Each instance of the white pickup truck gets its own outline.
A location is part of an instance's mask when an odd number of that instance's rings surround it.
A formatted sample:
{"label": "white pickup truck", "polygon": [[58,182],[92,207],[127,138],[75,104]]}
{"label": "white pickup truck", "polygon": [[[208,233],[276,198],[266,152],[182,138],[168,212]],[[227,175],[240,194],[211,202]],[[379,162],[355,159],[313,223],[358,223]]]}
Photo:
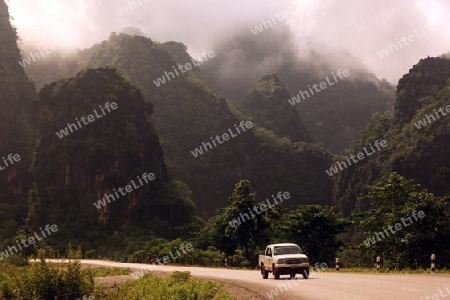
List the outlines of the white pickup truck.
{"label": "white pickup truck", "polygon": [[280,244],[273,244],[266,246],[265,255],[259,255],[258,264],[261,270],[262,279],[267,279],[269,272],[272,272],[275,279],[279,279],[280,275],[289,274],[291,278],[294,278],[296,274],[301,274],[306,280],[309,276],[309,260],[298,245],[291,243],[284,243]]}

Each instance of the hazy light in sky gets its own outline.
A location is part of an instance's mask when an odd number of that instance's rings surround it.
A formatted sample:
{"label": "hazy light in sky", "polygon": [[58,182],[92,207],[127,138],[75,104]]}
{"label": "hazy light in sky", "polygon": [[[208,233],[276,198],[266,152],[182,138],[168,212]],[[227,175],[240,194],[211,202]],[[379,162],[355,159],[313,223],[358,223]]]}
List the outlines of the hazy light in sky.
{"label": "hazy light in sky", "polygon": [[[349,0],[285,0],[277,1],[245,0],[214,1],[208,0],[192,0],[187,3],[176,0],[139,0],[142,5],[121,16],[116,11],[134,1],[116,0],[9,0],[10,12],[14,19],[13,24],[17,29],[24,46],[30,45],[41,46],[55,43],[64,36],[81,36],[74,46],[84,48],[107,39],[111,32],[118,32],[129,26],[140,28],[148,37],[161,42],[169,40],[181,41],[188,46],[190,54],[194,55],[208,49],[212,49],[214,42],[227,39],[240,29],[248,30],[291,6],[299,7],[298,12],[284,22],[291,30],[301,54],[307,51],[313,41],[334,60],[339,61],[338,53],[347,52],[358,59],[371,71],[380,78],[386,78],[396,85],[399,78],[421,59],[427,56],[437,56],[450,51],[450,24],[449,19],[450,1],[442,0],[381,0],[371,1]],[[436,30],[381,59],[376,53],[403,37],[412,34],[428,24],[436,25]],[[261,34],[271,34],[271,27]]]}

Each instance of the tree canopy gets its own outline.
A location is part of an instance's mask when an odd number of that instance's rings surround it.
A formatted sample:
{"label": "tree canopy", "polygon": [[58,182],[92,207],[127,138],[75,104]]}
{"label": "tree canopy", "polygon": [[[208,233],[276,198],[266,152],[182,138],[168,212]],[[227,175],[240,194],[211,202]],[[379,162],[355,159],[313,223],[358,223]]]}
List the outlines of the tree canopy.
{"label": "tree canopy", "polygon": [[449,257],[450,235],[450,220],[448,211],[449,197],[437,197],[425,190],[411,180],[408,180],[396,173],[392,173],[387,180],[368,187],[369,191],[366,195],[359,198],[358,202],[366,202],[369,206],[368,210],[354,215],[359,221],[359,226],[368,239],[359,247],[375,260],[375,256],[381,256],[387,265],[402,268],[415,268],[420,267],[425,268],[429,266],[431,254],[436,254],[439,259],[440,266],[448,265],[450,261]]}

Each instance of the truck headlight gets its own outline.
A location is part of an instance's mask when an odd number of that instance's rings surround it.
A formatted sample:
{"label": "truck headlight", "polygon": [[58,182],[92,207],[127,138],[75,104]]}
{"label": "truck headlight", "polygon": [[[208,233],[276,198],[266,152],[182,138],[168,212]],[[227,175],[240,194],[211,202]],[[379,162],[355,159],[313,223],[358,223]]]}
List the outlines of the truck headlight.
{"label": "truck headlight", "polygon": [[279,259],[278,262],[280,264],[285,264],[285,259]]}
{"label": "truck headlight", "polygon": [[303,258],[302,261],[302,263],[308,263],[309,265],[309,258]]}

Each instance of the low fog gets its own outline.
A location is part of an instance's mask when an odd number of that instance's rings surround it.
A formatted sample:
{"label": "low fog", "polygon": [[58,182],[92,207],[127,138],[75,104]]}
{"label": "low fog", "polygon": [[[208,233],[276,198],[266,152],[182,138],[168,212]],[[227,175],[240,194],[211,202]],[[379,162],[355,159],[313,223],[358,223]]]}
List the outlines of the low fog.
{"label": "low fog", "polygon": [[[320,0],[274,1],[248,0],[243,2],[235,0],[225,1],[193,0],[186,2],[170,0],[136,0],[132,1],[114,0],[9,0],[8,5],[21,41],[20,46],[24,48],[41,47],[55,43],[64,44],[65,51],[85,48],[108,38],[110,32],[121,32],[128,27],[139,28],[146,36],[161,42],[173,40],[183,42],[192,56],[196,57],[204,50],[213,50],[220,56],[219,50],[230,48],[224,45],[236,41],[237,36],[254,40],[260,39],[259,46],[266,52],[273,49],[274,53],[271,64],[282,61],[283,51],[288,51],[290,56],[295,55],[302,60],[312,61],[311,53],[326,53],[328,61],[318,63],[335,64],[340,68],[366,68],[380,79],[385,78],[393,84],[422,58],[450,52],[450,3],[445,0],[389,0],[371,1],[349,0]],[[412,35],[417,38],[382,58],[376,54],[390,44],[398,44],[401,39]],[[274,25],[255,35],[251,31],[264,20],[273,20],[277,21]],[[285,21],[279,21],[275,15],[288,11],[289,15]],[[245,48],[232,50],[246,52]],[[119,10],[126,7],[128,12]],[[134,1],[138,7],[133,6]]]}

